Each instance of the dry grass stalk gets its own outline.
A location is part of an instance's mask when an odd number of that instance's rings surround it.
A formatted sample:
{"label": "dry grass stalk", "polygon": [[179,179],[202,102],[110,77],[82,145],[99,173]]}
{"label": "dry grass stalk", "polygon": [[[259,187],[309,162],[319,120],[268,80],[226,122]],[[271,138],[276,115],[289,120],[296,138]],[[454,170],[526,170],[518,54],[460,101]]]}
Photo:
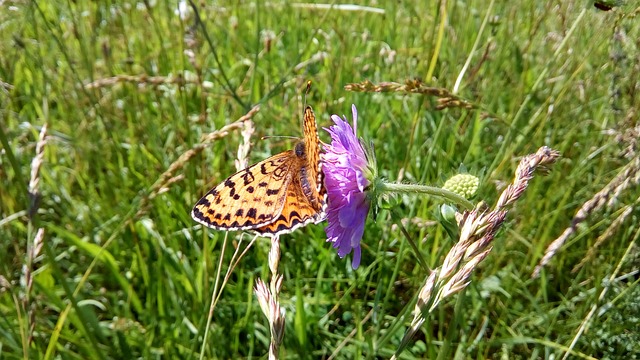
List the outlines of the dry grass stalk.
{"label": "dry grass stalk", "polygon": [[280,258],[280,245],[279,236],[275,236],[271,238],[271,249],[269,255],[269,266],[271,273],[271,280],[269,288],[261,279],[256,280],[256,285],[254,289],[262,311],[269,321],[271,337],[269,352],[269,359],[272,360],[278,359],[279,355],[279,350],[284,334],[285,316],[284,309],[281,308],[278,300],[283,280],[283,276],[277,272]]}
{"label": "dry grass stalk", "polygon": [[581,208],[575,214],[570,227],[566,228],[562,234],[548,246],[543,257],[534,270],[532,274],[532,278],[538,278],[543,267],[547,265],[570,236],[575,233],[578,225],[588,218],[592,214],[600,210],[606,205],[611,206],[611,204],[616,202],[611,199],[616,199],[623,192],[629,188],[638,184],[640,180],[640,157],[636,157],[623,168],[614,179],[613,179],[589,200],[583,204]]}
{"label": "dry grass stalk", "polygon": [[629,111],[622,124],[623,131],[615,133],[615,143],[626,144],[626,147],[622,151],[622,156],[628,159],[634,159],[640,150],[640,123],[633,125],[634,119],[637,119],[638,114],[636,109],[631,108]]}
{"label": "dry grass stalk", "polygon": [[255,105],[251,110],[241,117],[234,122],[225,126],[219,130],[213,132],[202,136],[200,141],[204,144],[207,144],[213,141],[215,141],[226,136],[229,131],[235,130],[242,127],[242,124],[247,121],[250,121],[260,109],[260,105]]}
{"label": "dry grass stalk", "polygon": [[378,8],[374,7],[366,6],[351,4],[337,4],[333,3],[327,4],[297,3],[293,3],[289,5],[294,8],[317,9],[336,11],[348,11],[362,13],[366,13],[366,12],[378,14],[385,14],[385,9]]}
{"label": "dry grass stalk", "polygon": [[516,171],[514,182],[504,190],[494,209],[490,211],[482,210],[482,205],[469,212],[465,211],[459,218],[460,237],[458,241],[451,249],[445,258],[442,266],[433,270],[429,275],[419,293],[412,322],[393,358],[397,358],[424,323],[427,315],[431,312],[446,298],[464,289],[469,283],[472,272],[486,257],[492,249],[492,242],[497,232],[505,220],[508,208],[522,195],[532,177],[535,170],[555,162],[560,155],[557,151],[546,147],[541,147],[536,153],[523,157]]}
{"label": "dry grass stalk", "polygon": [[442,266],[433,270],[427,278],[425,285],[421,288],[414,310],[414,317],[409,328],[405,334],[400,345],[392,359],[397,358],[424,323],[427,315],[431,312],[446,298],[464,289],[469,283],[472,272],[483,259],[488,255],[492,248],[491,244],[496,232],[504,221],[506,214],[505,210],[494,210],[487,213],[482,213],[475,209],[470,212],[465,212],[460,223],[460,239],[452,248],[446,256]]}
{"label": "dry grass stalk", "polygon": [[0,275],[0,294],[4,293],[7,289],[11,288],[11,284],[4,276]]}
{"label": "dry grass stalk", "polygon": [[[31,295],[33,288],[33,282],[34,264],[42,249],[44,237],[44,228],[38,228],[32,242],[29,238],[27,242],[26,258],[22,268],[22,273],[20,278],[22,307],[27,316],[29,326],[26,335],[25,354],[27,354],[31,343],[32,343],[36,320],[35,311],[35,304],[31,300]],[[40,201],[40,172],[44,159],[44,150],[47,140],[47,124],[45,123],[41,128],[36,145],[35,155],[31,163],[28,190],[30,201],[29,208],[27,212],[29,223],[29,227],[31,230],[33,219],[38,209]]]}
{"label": "dry grass stalk", "polygon": [[253,122],[250,120],[243,122],[243,129],[241,132],[243,139],[242,143],[239,145],[238,149],[237,158],[235,164],[237,171],[247,168],[249,164],[248,160],[249,160],[248,156],[250,151],[251,145],[251,137],[255,130]]}
{"label": "dry grass stalk", "polygon": [[621,194],[627,189],[631,187],[635,187],[640,181],[640,156],[638,156],[631,160],[631,161],[625,168],[622,175],[622,180],[613,190],[608,202],[607,203],[607,207],[612,208],[616,205]]}
{"label": "dry grass stalk", "polygon": [[157,192],[156,196],[164,193],[168,191],[171,185],[178,182],[183,180],[185,178],[184,174],[180,174],[178,175],[168,179],[164,184],[164,186],[158,189]]}
{"label": "dry grass stalk", "polygon": [[[189,27],[185,32],[183,39],[185,49],[183,53],[187,58],[192,67],[193,67],[198,75],[199,81],[201,83],[202,67],[198,62],[196,56],[196,51],[201,45],[197,38],[196,31],[196,27]],[[185,11],[185,12],[189,12],[190,9]]]}
{"label": "dry grass stalk", "polygon": [[516,170],[514,182],[508,186],[503,192],[496,205],[496,209],[500,209],[505,208],[515,202],[523,193],[536,170],[546,172],[549,170],[545,167],[555,162],[560,155],[559,152],[543,145],[536,153],[528,155],[522,158]]}
{"label": "dry grass stalk", "polygon": [[4,91],[9,91],[13,90],[14,86],[12,84],[5,82],[0,79],[0,89],[2,89]]}
{"label": "dry grass stalk", "polygon": [[[215,309],[222,293],[222,291],[228,282],[232,273],[241,260],[258,238],[256,234],[253,238],[240,254],[240,251],[243,237],[240,237],[240,241],[237,245],[230,261],[224,279],[220,283],[220,277],[222,270],[223,260],[224,256],[219,256],[218,266],[216,272],[214,288],[212,295],[206,326],[201,349],[199,359],[204,359],[205,352],[204,347],[207,343],[211,322],[213,318]],[[221,250],[221,254],[225,254],[227,246],[229,233],[227,232],[225,235]]]}
{"label": "dry grass stalk", "polygon": [[124,74],[111,77],[99,79],[85,85],[85,89],[95,89],[105,87],[113,86],[119,83],[132,83],[140,85],[138,86],[145,85],[156,86],[168,84],[183,86],[187,84],[195,84],[204,86],[206,84],[201,84],[197,78],[186,77],[181,74],[173,76],[149,76],[144,74],[140,75],[129,75]]}
{"label": "dry grass stalk", "polygon": [[47,124],[45,123],[42,127],[36,145],[36,154],[31,163],[30,181],[29,182],[28,189],[30,201],[28,212],[29,219],[31,220],[37,211],[39,206],[40,198],[39,188],[40,178],[39,174],[44,158],[44,149],[47,139],[46,135],[47,129]]}
{"label": "dry grass stalk", "polygon": [[437,101],[436,110],[441,110],[447,108],[458,108],[473,109],[478,107],[474,104],[455,95],[445,88],[430,87],[417,78],[412,80],[406,80],[404,84],[393,82],[383,82],[375,84],[368,80],[358,83],[353,83],[345,85],[344,90],[356,92],[396,92],[422,94],[436,97]]}
{"label": "dry grass stalk", "polygon": [[25,264],[23,264],[22,273],[20,283],[23,290],[22,299],[22,303],[23,309],[27,314],[28,321],[29,325],[27,339],[27,346],[30,346],[33,340],[33,334],[35,330],[36,320],[35,307],[36,309],[36,303],[32,303],[31,299],[32,299],[31,295],[33,288],[33,276],[35,259],[38,257],[42,249],[45,231],[44,228],[39,228],[37,231],[32,244],[28,242],[27,249],[27,258]]}
{"label": "dry grass stalk", "polygon": [[627,205],[623,208],[621,213],[598,238],[594,244],[588,249],[587,253],[583,259],[572,269],[572,273],[579,271],[582,267],[595,258],[598,248],[608,239],[615,234],[620,227],[625,221],[632,213],[634,208],[640,201],[640,197],[636,199],[635,204],[631,205]]}
{"label": "dry grass stalk", "polygon": [[325,59],[329,57],[329,53],[322,51],[315,53],[312,57],[298,64],[293,68],[296,73],[312,64],[324,61]]}
{"label": "dry grass stalk", "polygon": [[42,249],[44,236],[44,228],[38,228],[38,229],[34,238],[33,243],[28,244],[28,248],[26,261],[23,267],[22,276],[20,280],[20,284],[25,290],[24,296],[28,301],[33,284],[32,272],[33,272],[32,266],[36,259],[39,255]]}

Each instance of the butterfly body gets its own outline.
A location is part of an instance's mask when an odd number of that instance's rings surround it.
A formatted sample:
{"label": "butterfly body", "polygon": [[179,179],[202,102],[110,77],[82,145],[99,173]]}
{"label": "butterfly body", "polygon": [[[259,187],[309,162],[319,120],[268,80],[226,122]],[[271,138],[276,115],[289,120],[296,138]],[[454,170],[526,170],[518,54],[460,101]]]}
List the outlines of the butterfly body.
{"label": "butterfly body", "polygon": [[297,143],[293,150],[282,152],[237,172],[212,189],[196,203],[191,214],[196,221],[210,228],[229,231],[240,230],[252,230],[263,236],[275,236],[295,230],[312,222],[317,223],[325,219],[324,210],[326,206],[326,192],[322,184],[322,177],[320,157],[320,145],[315,116],[310,106],[305,109],[303,125],[304,140]]}

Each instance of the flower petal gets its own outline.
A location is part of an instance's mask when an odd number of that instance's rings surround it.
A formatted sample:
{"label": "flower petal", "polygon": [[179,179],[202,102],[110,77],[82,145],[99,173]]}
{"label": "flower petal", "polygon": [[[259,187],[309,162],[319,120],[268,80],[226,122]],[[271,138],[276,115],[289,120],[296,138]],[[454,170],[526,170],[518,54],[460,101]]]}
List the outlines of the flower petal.
{"label": "flower petal", "polygon": [[364,231],[365,220],[370,208],[370,201],[367,195],[366,190],[373,180],[367,178],[367,157],[361,142],[357,137],[355,131],[358,115],[357,110],[354,104],[352,111],[354,122],[354,128],[345,120],[336,115],[330,116],[335,124],[325,129],[330,135],[333,142],[325,147],[322,156],[323,165],[322,169],[325,175],[325,185],[328,197],[327,216],[328,224],[325,230],[328,239],[338,251],[338,255],[342,258],[353,251],[352,267],[355,269],[359,266],[361,257],[361,249],[360,244]]}

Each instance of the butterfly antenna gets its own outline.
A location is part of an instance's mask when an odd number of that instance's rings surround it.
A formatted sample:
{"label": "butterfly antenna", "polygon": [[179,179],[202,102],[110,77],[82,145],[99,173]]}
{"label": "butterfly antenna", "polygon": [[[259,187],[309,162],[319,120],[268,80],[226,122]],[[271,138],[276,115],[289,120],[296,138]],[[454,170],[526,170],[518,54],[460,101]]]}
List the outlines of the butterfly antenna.
{"label": "butterfly antenna", "polygon": [[262,140],[276,138],[284,138],[298,140],[300,139],[298,137],[290,136],[276,135],[272,135],[274,136],[262,136],[260,139]]}

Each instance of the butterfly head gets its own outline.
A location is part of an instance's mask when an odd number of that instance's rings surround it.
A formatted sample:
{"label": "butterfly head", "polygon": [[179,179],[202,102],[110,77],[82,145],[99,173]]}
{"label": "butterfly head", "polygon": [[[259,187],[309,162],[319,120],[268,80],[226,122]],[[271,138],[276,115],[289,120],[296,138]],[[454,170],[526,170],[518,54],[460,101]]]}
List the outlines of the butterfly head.
{"label": "butterfly head", "polygon": [[306,151],[305,143],[301,141],[300,141],[296,143],[294,150],[296,156],[301,159],[306,159],[307,156]]}

